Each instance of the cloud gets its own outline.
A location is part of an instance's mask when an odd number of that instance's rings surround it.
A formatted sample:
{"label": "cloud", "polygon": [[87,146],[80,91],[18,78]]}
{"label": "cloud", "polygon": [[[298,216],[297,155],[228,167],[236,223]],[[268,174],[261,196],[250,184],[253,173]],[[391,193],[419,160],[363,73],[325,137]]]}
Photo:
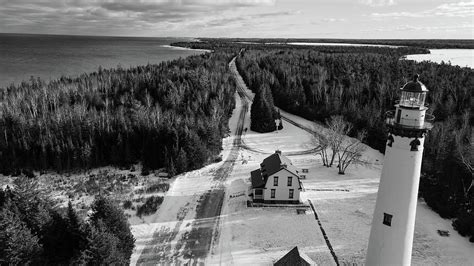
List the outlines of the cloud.
{"label": "cloud", "polygon": [[413,12],[401,12],[379,13],[372,13],[370,16],[374,18],[388,18],[386,17],[395,18],[402,18],[406,17],[411,18],[420,18],[441,16],[450,17],[474,17],[474,1],[469,2],[463,2],[443,4],[431,9],[423,11]]}
{"label": "cloud", "polygon": [[276,12],[271,12],[254,14],[242,15],[244,16],[223,17],[209,20],[205,24],[204,22],[205,26],[211,27],[232,26],[231,24],[241,23],[250,24],[263,23],[267,20],[272,19],[299,14],[301,11],[280,11]]}
{"label": "cloud", "polygon": [[[97,34],[127,34],[136,29],[153,31],[154,30],[170,30],[180,24],[184,27],[191,25],[205,25],[211,20],[217,18],[227,11],[234,11],[242,9],[251,9],[255,7],[269,7],[275,5],[275,0],[136,0],[10,0],[0,0],[0,31],[7,32],[14,28],[18,32],[36,32],[65,34],[70,33],[74,34],[87,32]],[[261,17],[271,17],[285,14],[274,14],[267,12],[262,12]],[[216,21],[216,25],[220,22]]]}
{"label": "cloud", "polygon": [[374,7],[389,6],[396,4],[394,0],[359,0],[359,3],[370,6]]}
{"label": "cloud", "polygon": [[420,31],[424,32],[429,31],[427,32],[434,31],[438,32],[443,31],[452,31],[469,29],[474,30],[474,25],[472,24],[459,24],[461,25],[441,26],[424,26],[404,25],[400,25],[393,27],[376,28],[368,30],[361,30],[361,32],[371,32],[375,31],[380,32],[389,32],[400,31],[404,32],[411,31]]}
{"label": "cloud", "polygon": [[320,20],[323,22],[344,22],[347,20],[343,18],[324,18]]}

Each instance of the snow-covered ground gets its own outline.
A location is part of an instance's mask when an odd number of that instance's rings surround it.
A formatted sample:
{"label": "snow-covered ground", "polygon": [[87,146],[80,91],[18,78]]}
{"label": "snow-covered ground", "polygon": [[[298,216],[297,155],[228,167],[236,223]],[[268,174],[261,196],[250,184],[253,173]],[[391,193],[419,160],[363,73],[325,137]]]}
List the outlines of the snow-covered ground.
{"label": "snow-covered ground", "polygon": [[[166,195],[162,204],[154,215],[146,217],[146,223],[132,226],[132,232],[136,240],[136,247],[131,259],[131,265],[156,262],[162,260],[168,263],[179,263],[190,262],[185,258],[186,254],[184,251],[186,239],[191,231],[199,201],[203,195],[217,185],[217,181],[214,178],[214,173],[224,162],[219,162],[194,171],[188,172],[177,176]],[[236,92],[236,107],[229,122],[229,127],[232,133],[234,133],[237,127],[240,110],[242,109],[242,102]],[[222,158],[227,158],[230,152],[235,135],[231,134],[223,140],[223,145]]]}
{"label": "snow-covered ground", "polygon": [[[205,260],[193,261],[207,264],[270,265],[295,246],[305,253],[318,264],[327,265],[335,264],[311,208],[304,214],[297,214],[295,208],[248,208],[246,203],[249,186],[250,171],[256,169],[264,158],[278,149],[285,153],[295,154],[315,148],[318,144],[310,133],[284,120],[284,130],[262,134],[250,130],[249,109],[243,126],[247,129],[242,138],[242,148],[231,173],[224,182],[225,193],[222,211],[209,254]],[[314,154],[304,154],[288,156],[296,167],[309,169],[306,179],[302,180],[305,190],[300,194],[303,201],[311,200],[336,255],[341,263],[364,264],[372,217],[383,161],[383,155],[367,146],[363,155],[364,165],[349,166],[345,175],[338,175],[335,167],[329,168],[322,166],[319,157]],[[136,239],[136,248],[130,264],[155,264],[160,263],[177,264],[190,262],[185,245],[193,228],[197,209],[202,196],[221,183],[214,178],[216,170],[225,162],[220,162],[172,178],[169,191],[165,193],[164,201],[156,213],[139,220],[131,217],[132,231]],[[474,244],[462,237],[452,228],[450,220],[441,218],[420,200],[417,212],[412,264],[417,265],[474,265]],[[223,140],[222,158],[227,158],[233,145],[240,113],[243,103],[236,92],[236,107],[229,122],[232,134]],[[282,116],[319,133],[326,132],[324,126],[285,112],[281,110]],[[132,171],[105,168],[93,170],[97,175],[101,170],[127,176]],[[77,204],[86,204],[93,199],[89,196],[76,197]],[[1,176],[0,185],[12,184],[11,178]],[[438,236],[437,230],[447,230],[451,233],[449,237]],[[56,196],[67,202],[67,195],[63,193]],[[138,177],[136,187],[141,182]],[[47,180],[56,180],[48,176]],[[247,90],[247,95],[253,95]]]}
{"label": "snow-covered ground", "polygon": [[[231,197],[231,195],[248,194],[250,171],[259,167],[259,163],[270,153],[277,149],[287,152],[311,149],[317,145],[309,133],[284,121],[282,131],[260,134],[248,130],[242,141],[250,148],[241,150],[241,156],[245,161],[235,166],[233,172],[226,182],[226,195],[222,212],[219,237],[213,246],[206,262],[210,264],[261,265],[270,265],[295,246],[305,253],[318,264],[325,265],[335,264],[312,211],[308,211],[303,215],[298,215],[293,208],[249,208],[246,204],[246,196]],[[364,263],[377,191],[383,162],[383,154],[367,146],[362,158],[368,164],[350,166],[345,175],[338,175],[336,167],[328,168],[321,165],[320,158],[314,154],[288,156],[297,167],[309,169],[307,177],[303,182],[305,191],[300,194],[303,201],[311,200],[340,263],[359,264]],[[427,207],[421,200],[418,205],[412,263],[416,265],[473,265],[474,257],[474,245],[454,231],[449,220],[442,218]],[[323,126],[282,111],[282,115],[300,124],[319,132],[326,131]],[[442,237],[437,234],[438,229],[451,231],[450,237]],[[248,120],[245,126],[249,128]]]}

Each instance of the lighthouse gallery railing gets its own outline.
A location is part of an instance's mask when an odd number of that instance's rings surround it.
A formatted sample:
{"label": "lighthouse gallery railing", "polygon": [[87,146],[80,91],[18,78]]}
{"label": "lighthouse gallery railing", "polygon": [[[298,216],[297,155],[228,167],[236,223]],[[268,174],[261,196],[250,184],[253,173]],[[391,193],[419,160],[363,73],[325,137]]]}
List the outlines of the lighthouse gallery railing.
{"label": "lighthouse gallery railing", "polygon": [[423,130],[432,128],[435,117],[436,116],[434,116],[430,114],[425,114],[423,119],[410,119],[404,118],[400,121],[403,121],[403,124],[400,123],[396,121],[395,113],[395,109],[390,111],[385,112],[385,120],[387,125],[389,126],[402,128],[407,129]]}

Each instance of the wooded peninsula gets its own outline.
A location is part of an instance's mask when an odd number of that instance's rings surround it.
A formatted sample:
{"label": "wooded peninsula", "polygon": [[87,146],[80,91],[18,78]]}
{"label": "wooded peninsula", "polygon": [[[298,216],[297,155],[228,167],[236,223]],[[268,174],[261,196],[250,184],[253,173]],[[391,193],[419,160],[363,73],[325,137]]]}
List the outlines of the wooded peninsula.
{"label": "wooded peninsula", "polygon": [[[472,127],[474,120],[474,112],[471,106],[474,98],[474,71],[468,68],[425,62],[420,63],[401,59],[406,54],[429,53],[428,48],[473,48],[473,41],[459,42],[400,41],[363,40],[364,43],[399,45],[403,47],[295,46],[274,40],[277,44],[265,45],[266,40],[203,39],[198,42],[178,43],[173,45],[191,48],[208,49],[214,52],[158,64],[129,68],[103,69],[74,78],[65,77],[46,83],[36,78],[8,88],[0,95],[0,171],[7,175],[24,172],[53,170],[61,172],[107,165],[127,166],[140,161],[145,168],[154,169],[164,168],[172,175],[198,168],[218,158],[223,139],[228,133],[228,121],[235,104],[236,85],[228,69],[228,62],[237,55],[237,67],[245,82],[254,93],[266,96],[262,99],[286,111],[313,121],[323,122],[333,115],[341,115],[354,125],[354,133],[362,129],[367,130],[366,144],[384,153],[386,131],[383,114],[393,108],[401,87],[416,73],[430,91],[427,101],[430,105],[430,111],[436,118],[436,124],[426,139],[420,188],[421,195],[429,205],[443,217],[455,217],[454,228],[474,242],[474,187],[472,167]],[[249,40],[256,44],[243,44]]]}

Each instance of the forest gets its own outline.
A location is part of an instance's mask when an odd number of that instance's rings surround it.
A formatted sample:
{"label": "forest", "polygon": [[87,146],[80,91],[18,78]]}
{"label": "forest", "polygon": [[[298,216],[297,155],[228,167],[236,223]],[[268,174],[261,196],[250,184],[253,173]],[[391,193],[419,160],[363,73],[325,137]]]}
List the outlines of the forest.
{"label": "forest", "polygon": [[262,38],[228,38],[224,39],[202,38],[198,39],[203,43],[208,42],[212,42],[241,43],[239,44],[248,43],[257,43],[261,44],[268,43],[279,43],[284,44],[293,42],[320,43],[339,43],[362,44],[384,45],[395,46],[406,46],[412,48],[419,47],[429,49],[474,49],[474,40],[458,39],[341,39],[333,38],[329,39],[325,38],[294,38],[290,39],[284,38],[272,38],[268,39]]}
{"label": "forest", "polygon": [[386,140],[386,128],[384,122],[384,115],[386,111],[394,109],[394,105],[400,94],[399,89],[416,73],[420,74],[420,78],[429,90],[427,101],[430,105],[429,112],[436,116],[436,122],[432,131],[428,134],[424,153],[420,191],[422,196],[430,207],[446,218],[456,217],[453,226],[463,235],[470,236],[470,240],[474,242],[474,215],[472,208],[474,201],[473,175],[472,168],[472,129],[474,114],[471,108],[474,94],[474,70],[441,64],[400,60],[400,56],[387,48],[376,53],[365,53],[347,47],[345,53],[326,53],[313,49],[276,49],[245,50],[238,58],[237,66],[244,80],[253,91],[257,92],[263,83],[270,86],[276,106],[310,120],[323,122],[332,115],[342,115],[354,125],[352,134],[360,130],[367,130],[366,144],[383,152]]}
{"label": "forest", "polygon": [[[188,43],[176,43],[172,45],[211,50],[214,52],[158,64],[129,68],[103,69],[74,78],[65,77],[46,83],[36,78],[8,88],[0,94],[0,173],[15,174],[25,170],[53,170],[61,172],[107,165],[128,166],[140,161],[147,170],[165,168],[171,175],[198,168],[218,158],[223,138],[228,134],[228,120],[234,107],[235,83],[226,64],[241,50],[236,66],[247,85],[260,97],[263,110],[272,109],[273,105],[310,120],[323,122],[331,116],[340,115],[354,125],[352,135],[361,130],[367,130],[366,144],[383,152],[386,144],[385,112],[393,109],[401,88],[416,72],[430,91],[428,95],[429,112],[437,117],[435,125],[426,138],[420,186],[420,194],[430,207],[446,218],[455,218],[453,225],[460,233],[474,241],[474,187],[472,167],[472,127],[474,120],[472,105],[474,93],[474,73],[472,69],[426,62],[420,63],[401,59],[405,54],[428,53],[429,41],[419,40],[400,48],[370,47],[304,46],[249,44],[238,43],[233,39],[223,40],[210,39],[204,41]],[[272,112],[263,113],[262,119],[271,120]],[[472,42],[460,43],[471,48]],[[453,42],[439,42],[448,47]]]}
{"label": "forest", "polygon": [[234,107],[235,83],[228,70],[228,62],[235,53],[225,52],[215,52],[153,65],[140,66],[132,68],[100,69],[96,72],[82,75],[76,78],[63,77],[48,83],[33,78],[16,86],[10,86],[4,91],[0,107],[0,171],[5,174],[14,174],[22,170],[53,170],[61,172],[107,165],[127,166],[141,161],[145,169],[155,169],[166,168],[171,175],[198,168],[210,161],[215,160],[221,149],[222,139],[228,132],[228,120]]}
{"label": "forest", "polygon": [[14,189],[8,187],[0,189],[0,265],[128,265],[135,245],[135,240],[132,234],[126,217],[121,209],[110,200],[102,196],[97,196],[91,207],[91,212],[87,220],[80,218],[70,203],[67,208],[57,209],[53,199],[44,194],[36,180],[24,177],[15,180]]}
{"label": "forest", "polygon": [[[461,235],[470,237],[470,241],[474,243],[474,178],[472,164],[473,151],[472,146],[474,115],[473,103],[474,95],[474,71],[469,68],[426,62],[419,63],[403,59],[405,54],[429,53],[428,48],[474,48],[474,40],[365,40],[300,39],[202,39],[198,42],[178,43],[173,45],[219,51],[223,49],[240,49],[241,53],[237,59],[237,67],[245,82],[256,95],[265,95],[274,99],[266,99],[267,109],[271,109],[273,105],[310,120],[324,122],[331,116],[341,115],[354,126],[349,134],[353,136],[362,130],[367,132],[366,144],[384,153],[386,138],[386,129],[384,115],[387,111],[394,109],[394,105],[399,98],[400,88],[416,74],[420,74],[420,79],[430,91],[427,98],[429,105],[429,113],[436,117],[434,128],[428,133],[425,144],[420,186],[420,194],[431,208],[445,218],[454,218],[453,226]],[[403,45],[397,48],[377,47],[317,46],[298,46],[285,44],[293,41],[363,43],[393,45]]]}

